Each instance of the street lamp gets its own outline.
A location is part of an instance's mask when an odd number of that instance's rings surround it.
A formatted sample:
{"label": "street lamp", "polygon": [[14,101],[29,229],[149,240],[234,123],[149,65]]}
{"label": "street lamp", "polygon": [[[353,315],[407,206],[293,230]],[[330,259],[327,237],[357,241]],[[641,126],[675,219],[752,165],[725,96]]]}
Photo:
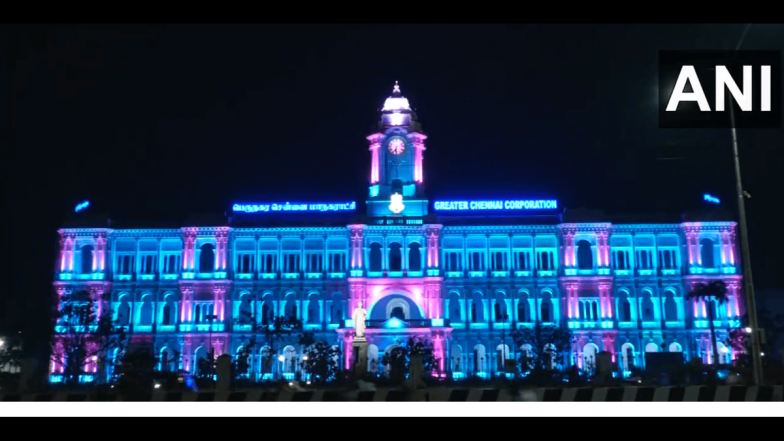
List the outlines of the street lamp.
{"label": "street lamp", "polygon": [[211,379],[214,379],[215,372],[214,371],[214,350],[213,345],[212,338],[213,321],[217,319],[217,315],[207,315],[206,318],[209,319],[209,334],[208,332],[209,345],[210,369]]}
{"label": "street lamp", "polygon": [[[753,285],[748,236],[745,208],[745,197],[742,185],[738,148],[737,134],[735,126],[734,106],[731,102],[729,106],[735,173],[739,215],[739,224],[741,237],[743,272],[743,277],[746,287],[746,304],[749,321],[749,328],[752,346],[752,364],[754,383],[760,387],[763,382],[763,375],[759,329]],[[745,28],[740,40],[734,51],[739,51],[744,39],[752,24],[748,24]]]}

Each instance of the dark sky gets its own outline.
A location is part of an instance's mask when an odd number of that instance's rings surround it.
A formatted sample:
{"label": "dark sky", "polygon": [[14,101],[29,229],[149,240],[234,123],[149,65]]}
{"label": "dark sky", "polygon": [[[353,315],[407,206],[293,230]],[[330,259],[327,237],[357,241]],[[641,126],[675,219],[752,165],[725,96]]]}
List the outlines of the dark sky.
{"label": "dark sky", "polygon": [[[491,197],[522,197],[532,193],[553,195],[569,208],[596,208],[612,213],[678,212],[697,205],[703,192],[715,194],[736,211],[730,130],[658,130],[656,115],[657,50],[666,49],[732,49],[740,38],[744,24],[719,25],[293,25],[18,26],[8,29],[0,73],[8,104],[9,143],[2,153],[4,245],[9,252],[0,294],[0,326],[33,329],[46,321],[57,242],[56,231],[78,202],[89,198],[92,210],[132,224],[144,225],[160,219],[180,223],[192,213],[224,212],[232,201],[297,199],[307,201],[363,199],[370,163],[365,138],[378,118],[378,111],[397,79],[428,134],[424,179],[431,197],[479,193]],[[784,141],[781,130],[741,130],[739,139],[745,187],[754,196],[747,203],[756,287],[782,289],[784,265],[773,225],[779,221],[784,171]],[[746,38],[743,49],[783,49],[784,25],[753,25]]]}

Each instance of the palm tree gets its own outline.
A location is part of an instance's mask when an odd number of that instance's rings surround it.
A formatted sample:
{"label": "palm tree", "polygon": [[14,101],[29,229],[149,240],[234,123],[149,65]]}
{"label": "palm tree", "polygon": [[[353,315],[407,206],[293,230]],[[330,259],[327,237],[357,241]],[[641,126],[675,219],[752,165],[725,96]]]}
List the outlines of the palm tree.
{"label": "palm tree", "polygon": [[[718,280],[707,283],[697,283],[687,295],[687,300],[700,299],[709,303],[712,298],[718,306],[723,305],[727,299],[725,282]],[[718,364],[719,356],[714,324],[714,309],[712,305],[707,308],[709,325],[711,334],[712,349],[714,356],[714,364]]]}

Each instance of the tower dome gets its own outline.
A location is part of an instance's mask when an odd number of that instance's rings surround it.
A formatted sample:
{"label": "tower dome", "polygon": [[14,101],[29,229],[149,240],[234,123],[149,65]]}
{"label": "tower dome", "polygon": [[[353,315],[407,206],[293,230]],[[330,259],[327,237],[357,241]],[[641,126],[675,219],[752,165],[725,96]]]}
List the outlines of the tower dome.
{"label": "tower dome", "polygon": [[392,112],[411,111],[408,100],[402,96],[397,80],[394,86],[393,93],[385,102],[382,111],[385,112]]}

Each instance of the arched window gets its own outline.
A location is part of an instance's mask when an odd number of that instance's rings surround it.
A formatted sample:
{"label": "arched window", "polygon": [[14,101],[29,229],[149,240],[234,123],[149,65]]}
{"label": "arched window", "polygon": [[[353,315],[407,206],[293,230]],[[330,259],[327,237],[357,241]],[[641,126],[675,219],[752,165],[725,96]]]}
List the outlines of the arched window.
{"label": "arched window", "polygon": [[582,270],[588,270],[593,269],[593,264],[591,244],[585,240],[580,240],[577,244],[577,252],[578,268]]}
{"label": "arched window", "polygon": [[630,343],[624,343],[621,348],[621,357],[624,371],[630,371],[632,367],[634,367],[635,363],[635,359],[634,346]]}
{"label": "arched window", "polygon": [[369,344],[367,354],[368,368],[368,372],[375,374],[378,370],[379,362],[379,351],[378,346],[373,344]]}
{"label": "arched window", "polygon": [[210,366],[209,358],[209,354],[206,348],[201,346],[196,349],[194,354],[193,365],[193,373],[198,376],[204,376],[209,374]]}
{"label": "arched window", "polygon": [[678,321],[678,311],[677,304],[674,298],[674,294],[670,289],[665,292],[664,306],[665,318],[666,321]]}
{"label": "arched window", "polygon": [[335,324],[339,324],[343,318],[343,301],[341,295],[338,293],[334,293],[332,296],[332,301],[330,309],[331,323]]}
{"label": "arched window", "polygon": [[130,322],[131,314],[131,310],[127,294],[120,297],[120,302],[117,313],[117,321],[119,325],[127,326]]}
{"label": "arched window", "polygon": [[311,293],[308,298],[308,323],[315,324],[320,322],[320,304],[318,294],[314,293]]}
{"label": "arched window", "polygon": [[389,271],[396,272],[402,271],[402,257],[401,246],[398,242],[394,242],[389,245]]}
{"label": "arched window", "polygon": [[511,354],[507,345],[500,344],[496,348],[496,370],[500,371],[504,370],[505,366],[505,360],[511,358]]}
{"label": "arched window", "polygon": [[378,272],[382,271],[382,257],[381,244],[377,243],[373,243],[370,245],[369,258],[369,271],[374,272]]}
{"label": "arched window", "polygon": [[261,363],[260,370],[261,368],[261,374],[270,373],[272,372],[272,356],[270,348],[267,346],[265,346],[260,349]]}
{"label": "arched window", "polygon": [[480,373],[485,372],[486,355],[485,346],[479,344],[474,347],[473,354],[474,355],[473,360],[474,361],[473,368],[474,372]]}
{"label": "arched window", "polygon": [[461,363],[462,357],[462,348],[459,344],[454,344],[451,348],[451,357],[452,367],[451,365],[452,372],[463,372],[464,367],[462,361]]}
{"label": "arched window", "polygon": [[411,271],[422,271],[421,253],[420,246],[418,243],[411,243],[409,246],[409,250],[408,269]]}
{"label": "arched window", "polygon": [[705,238],[700,241],[701,249],[700,251],[701,253],[702,266],[705,268],[715,268],[714,255],[714,244],[711,239]]}
{"label": "arched window", "polygon": [[518,316],[518,322],[530,322],[528,299],[526,294],[522,293],[518,302],[517,308]]}
{"label": "arched window", "polygon": [[463,320],[462,315],[461,306],[459,296],[456,292],[451,292],[448,297],[449,305],[449,317],[451,321],[456,322]]}
{"label": "arched window", "polygon": [[507,307],[506,303],[505,296],[502,292],[496,292],[495,297],[496,297],[494,306],[495,320],[500,322],[505,321],[508,319]]}
{"label": "arched window", "polygon": [[212,244],[205,244],[200,247],[199,270],[200,273],[212,273],[214,270],[214,264],[215,260],[214,247]]}
{"label": "arched window", "polygon": [[145,295],[142,300],[142,304],[140,309],[139,324],[142,325],[152,325],[153,319],[153,314],[152,295]]}
{"label": "arched window", "polygon": [[648,343],[645,347],[645,352],[650,353],[659,352],[659,347],[656,343],[650,342],[652,343]]}
{"label": "arched window", "polygon": [[261,318],[262,325],[269,325],[271,320],[272,310],[266,300],[265,300],[263,304],[262,305],[262,320]]}
{"label": "arched window", "polygon": [[402,307],[398,306],[393,308],[390,314],[390,318],[396,318],[402,320],[406,320],[405,313]]}
{"label": "arched window", "polygon": [[551,323],[554,321],[552,315],[552,302],[550,296],[550,294],[546,292],[547,293],[543,293],[541,301],[541,311],[540,318],[543,323]]}
{"label": "arched window", "polygon": [[484,323],[484,311],[482,295],[478,292],[472,293],[471,312],[471,321],[474,323]]}
{"label": "arched window", "polygon": [[162,310],[161,325],[171,325],[175,324],[176,318],[176,309],[174,303],[174,297],[173,293],[165,296],[165,302]]}
{"label": "arched window", "polygon": [[240,296],[239,313],[238,322],[242,324],[247,324],[251,322],[252,313],[252,305],[253,297],[246,293]]}
{"label": "arched window", "polygon": [[296,349],[292,346],[287,346],[283,352],[284,357],[283,366],[283,373],[296,373],[296,368],[297,358]]}
{"label": "arched window", "polygon": [[81,274],[89,274],[93,272],[93,247],[90,245],[84,245],[81,249]]}
{"label": "arched window", "polygon": [[632,320],[631,307],[631,303],[628,298],[627,292],[622,292],[619,301],[619,321],[624,322],[631,322]]}
{"label": "arched window", "polygon": [[671,352],[682,352],[682,347],[679,343],[675,342],[674,342],[670,344],[668,349],[670,353]]}
{"label": "arched window", "polygon": [[589,343],[584,346],[583,351],[583,368],[589,372],[593,372],[595,368],[596,364],[596,357],[599,351],[597,346],[593,343]]}
{"label": "arched window", "polygon": [[645,291],[642,300],[641,298],[642,320],[648,322],[655,320],[654,306],[653,302],[651,298],[651,292]]}
{"label": "arched window", "polygon": [[285,302],[284,313],[286,317],[291,317],[296,318],[298,317],[297,302],[295,294],[291,293],[292,294],[287,294],[285,298]]}
{"label": "arched window", "polygon": [[160,355],[160,371],[165,372],[177,372],[177,361],[175,357],[174,351],[167,346],[162,349]]}

